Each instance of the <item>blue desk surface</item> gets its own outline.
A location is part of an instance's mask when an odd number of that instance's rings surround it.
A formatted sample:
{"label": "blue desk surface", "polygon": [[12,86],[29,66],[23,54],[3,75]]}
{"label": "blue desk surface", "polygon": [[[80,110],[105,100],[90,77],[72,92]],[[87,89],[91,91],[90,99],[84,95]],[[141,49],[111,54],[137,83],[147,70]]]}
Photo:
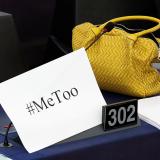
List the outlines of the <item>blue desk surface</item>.
{"label": "blue desk surface", "polygon": [[[17,134],[10,134],[10,141],[14,146],[10,148],[0,148],[0,153],[4,154],[9,157],[15,160],[73,160],[144,160],[142,159],[149,160],[160,160],[160,150],[159,152],[160,144],[160,134],[159,130],[146,123],[142,121],[141,126],[134,128],[124,130],[113,133],[109,133],[101,135],[88,137],[80,140],[72,141],[60,144],[56,144],[54,145],[34,153],[30,154],[26,151],[22,145],[13,141],[13,137]],[[121,101],[132,98],[128,97],[105,92],[103,93],[105,98],[108,97],[107,103],[113,103],[119,101]],[[4,137],[0,134],[0,142],[2,142]]]}

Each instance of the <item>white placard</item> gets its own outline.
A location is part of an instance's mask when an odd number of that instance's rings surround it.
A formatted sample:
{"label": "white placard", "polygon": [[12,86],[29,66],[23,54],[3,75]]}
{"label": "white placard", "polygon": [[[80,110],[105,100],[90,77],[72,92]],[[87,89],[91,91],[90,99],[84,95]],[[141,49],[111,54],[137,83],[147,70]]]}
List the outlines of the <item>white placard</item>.
{"label": "white placard", "polygon": [[139,117],[143,120],[157,128],[160,129],[160,96],[156,96],[154,97],[146,98],[138,100],[138,109]]}
{"label": "white placard", "polygon": [[106,103],[100,91],[95,78],[84,48],[79,50],[43,65],[0,84],[0,103],[12,121],[25,147],[29,153],[34,152],[56,143],[97,125],[101,124],[101,118],[102,106],[107,104]]}
{"label": "white placard", "polygon": [[9,158],[2,154],[0,154],[0,160],[13,160]]}

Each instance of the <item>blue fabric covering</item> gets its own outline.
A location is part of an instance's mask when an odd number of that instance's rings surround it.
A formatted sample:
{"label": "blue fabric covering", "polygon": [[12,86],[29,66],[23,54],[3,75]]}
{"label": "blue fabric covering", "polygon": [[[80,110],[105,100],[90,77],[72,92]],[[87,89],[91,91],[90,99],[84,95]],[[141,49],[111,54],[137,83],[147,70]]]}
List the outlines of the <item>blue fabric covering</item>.
{"label": "blue fabric covering", "polygon": [[[10,148],[0,148],[0,153],[4,154],[9,157],[15,160],[143,160],[141,159],[149,160],[153,159],[154,160],[160,160],[160,154],[159,150],[160,142],[160,134],[159,130],[146,123],[142,121],[141,126],[112,133],[108,133],[103,135],[98,136],[71,142],[67,143],[59,144],[54,145],[34,153],[29,154],[21,144],[15,143],[12,139],[15,135],[10,133],[10,142],[12,142],[14,146]],[[113,102],[129,99],[129,97],[121,96],[115,96],[111,93],[104,93],[105,98],[107,96],[113,99],[108,100],[108,103],[115,103]],[[2,142],[4,137],[1,134],[0,138],[0,142]]]}

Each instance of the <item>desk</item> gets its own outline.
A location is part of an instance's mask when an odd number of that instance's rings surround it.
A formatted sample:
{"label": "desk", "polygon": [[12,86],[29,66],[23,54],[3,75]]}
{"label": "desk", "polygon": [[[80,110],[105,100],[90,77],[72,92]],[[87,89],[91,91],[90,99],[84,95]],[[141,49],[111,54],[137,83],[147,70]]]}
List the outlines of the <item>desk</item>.
{"label": "desk", "polygon": [[[95,136],[92,132],[87,132],[91,134],[88,138],[86,138],[79,140],[72,141],[60,144],[56,144],[52,146],[31,154],[27,153],[23,146],[13,141],[12,138],[16,135],[10,134],[10,141],[15,146],[11,148],[0,148],[0,153],[4,154],[11,158],[15,160],[104,160],[143,160],[141,159],[150,160],[160,160],[160,154],[159,150],[160,146],[160,134],[159,130],[146,123],[141,120],[141,126],[135,128],[129,129],[124,130],[113,133],[104,134]],[[113,95],[112,93],[108,93],[104,92],[103,94],[105,98],[108,97],[108,103],[111,103],[128,99],[132,97],[128,97],[119,95]],[[0,139],[1,142],[3,140],[3,136],[1,134]],[[86,133],[81,133],[84,134]]]}

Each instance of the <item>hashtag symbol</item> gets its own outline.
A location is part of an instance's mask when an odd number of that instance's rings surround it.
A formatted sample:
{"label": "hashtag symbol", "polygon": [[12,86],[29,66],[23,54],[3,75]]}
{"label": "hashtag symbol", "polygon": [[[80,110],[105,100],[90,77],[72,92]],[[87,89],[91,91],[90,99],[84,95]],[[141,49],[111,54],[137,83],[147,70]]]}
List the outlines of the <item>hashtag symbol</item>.
{"label": "hashtag symbol", "polygon": [[26,108],[30,114],[30,115],[35,114],[35,110],[31,104],[32,103],[28,104],[27,103],[27,108]]}

